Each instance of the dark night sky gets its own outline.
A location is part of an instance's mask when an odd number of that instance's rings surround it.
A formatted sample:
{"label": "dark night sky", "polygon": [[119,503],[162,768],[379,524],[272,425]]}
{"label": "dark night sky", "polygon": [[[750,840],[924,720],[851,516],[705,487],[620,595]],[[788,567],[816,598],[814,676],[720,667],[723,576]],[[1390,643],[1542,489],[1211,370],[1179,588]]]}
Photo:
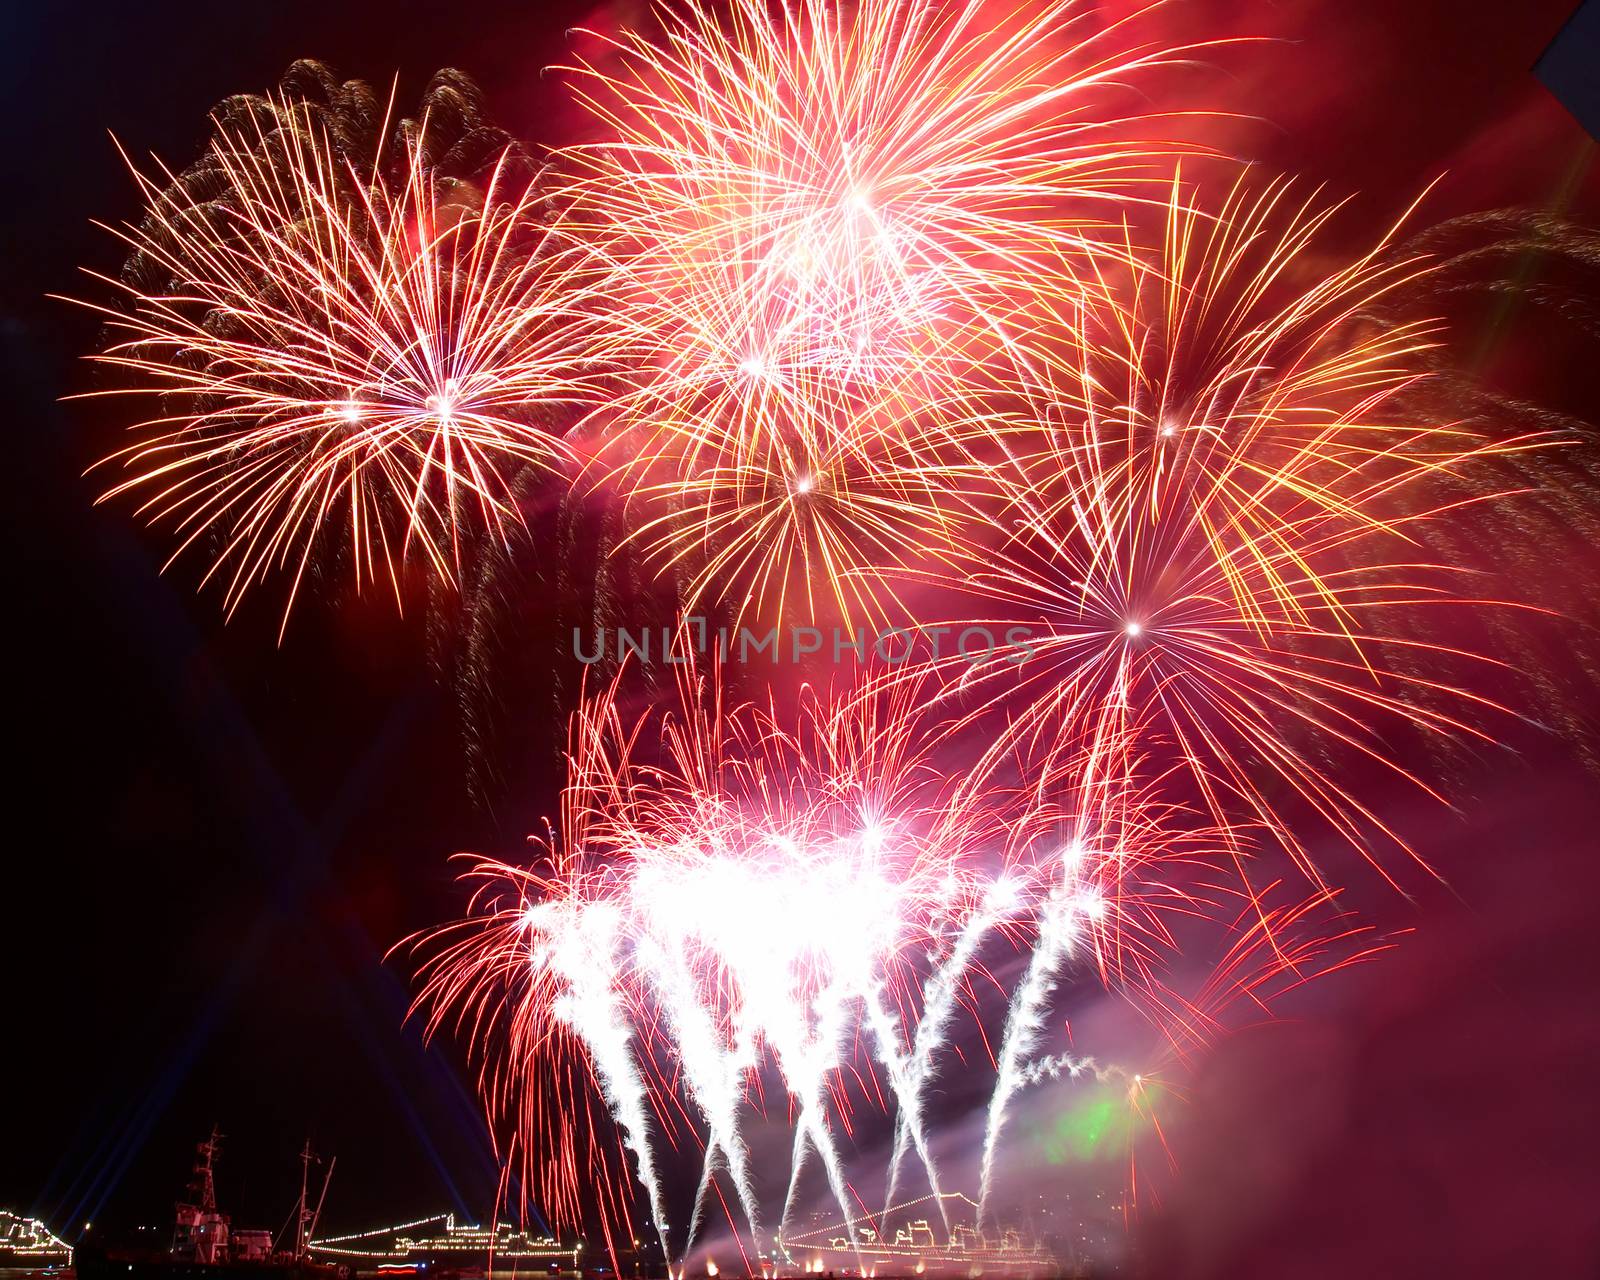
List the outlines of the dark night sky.
{"label": "dark night sky", "polygon": [[[0,315],[8,385],[8,754],[0,965],[7,995],[0,1039],[0,1205],[41,1212],[64,1229],[90,1215],[164,1221],[191,1144],[215,1118],[232,1138],[222,1189],[241,1217],[276,1223],[289,1204],[302,1134],[341,1156],[332,1219],[351,1228],[449,1205],[476,1214],[489,1207],[495,1171],[469,1085],[454,1060],[403,1029],[405,974],[380,959],[391,943],[458,908],[445,856],[461,848],[511,852],[540,809],[554,770],[510,778],[492,816],[468,802],[446,701],[429,674],[419,628],[383,603],[305,605],[280,650],[268,607],[222,627],[215,595],[196,596],[188,568],[157,576],[161,540],[137,531],[125,508],[90,508],[96,487],[80,473],[108,443],[98,422],[54,397],[83,383],[75,358],[93,342],[94,322],[42,295],[83,290],[76,267],[116,268],[116,245],[87,219],[131,216],[133,194],[106,134],[182,165],[204,141],[206,110],[228,93],[267,89],[294,57],[314,56],[381,84],[398,71],[409,103],[436,67],[455,64],[481,80],[498,121],[524,138],[548,139],[559,96],[538,68],[559,54],[562,27],[587,15],[582,4],[152,3],[8,6],[0,17],[7,240],[0,256]],[[1595,782],[1557,741],[1533,739],[1524,756],[1486,768],[1426,852],[1450,866],[1451,882],[1391,908],[1393,927],[1417,926],[1402,955],[1331,983],[1300,1020],[1228,1044],[1197,1083],[1196,1121],[1178,1139],[1188,1175],[1149,1226],[1151,1250],[1171,1274],[1348,1275],[1386,1249],[1423,1275],[1449,1256],[1464,1274],[1542,1255],[1545,1275],[1590,1274],[1600,1260],[1595,1088],[1600,1018],[1584,968],[1600,972]],[[1271,124],[1240,124],[1230,144],[1275,166],[1369,193],[1378,212],[1446,168],[1436,213],[1550,200],[1592,157],[1592,145],[1528,71],[1571,7],[1568,0],[1497,4],[1458,0],[1192,0],[1173,21],[1184,32],[1247,32],[1291,39],[1267,55],[1228,54],[1208,93]],[[1580,213],[1598,211],[1590,173],[1575,195]],[[1593,560],[1551,571],[1593,573]]]}

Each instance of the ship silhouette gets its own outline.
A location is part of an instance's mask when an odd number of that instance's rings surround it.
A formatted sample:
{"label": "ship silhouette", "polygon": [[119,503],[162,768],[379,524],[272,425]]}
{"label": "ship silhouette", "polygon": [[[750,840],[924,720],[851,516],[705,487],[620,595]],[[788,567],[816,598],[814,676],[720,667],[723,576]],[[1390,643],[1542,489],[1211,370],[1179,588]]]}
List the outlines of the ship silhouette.
{"label": "ship silhouette", "polygon": [[215,1190],[215,1166],[221,1150],[221,1134],[214,1128],[210,1136],[196,1147],[195,1165],[185,1198],[177,1203],[171,1240],[167,1249],[105,1247],[94,1241],[81,1242],[74,1251],[74,1266],[78,1280],[350,1280],[350,1268],[312,1260],[308,1246],[325,1198],[334,1165],[328,1164],[314,1210],[309,1199],[312,1165],[319,1163],[308,1143],[302,1153],[302,1181],[298,1205],[292,1219],[295,1229],[293,1242],[279,1248],[271,1231],[234,1227],[229,1215],[219,1210]]}

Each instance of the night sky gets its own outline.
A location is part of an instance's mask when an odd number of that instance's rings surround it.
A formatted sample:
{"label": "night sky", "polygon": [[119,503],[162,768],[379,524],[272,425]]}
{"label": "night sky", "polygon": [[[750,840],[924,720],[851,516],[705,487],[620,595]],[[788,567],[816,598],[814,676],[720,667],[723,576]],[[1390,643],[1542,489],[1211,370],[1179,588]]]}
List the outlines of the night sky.
{"label": "night sky", "polygon": [[[8,751],[0,1051],[0,1206],[41,1214],[70,1237],[83,1219],[166,1223],[193,1144],[215,1120],[229,1137],[220,1189],[238,1219],[277,1226],[299,1185],[294,1154],[305,1136],[340,1159],[328,1224],[347,1230],[451,1207],[473,1217],[491,1207],[497,1171],[467,1072],[448,1044],[427,1051],[404,1021],[408,971],[386,949],[462,907],[447,856],[462,849],[512,855],[554,798],[557,759],[532,748],[506,770],[483,805],[468,795],[452,709],[430,667],[422,624],[383,598],[306,600],[280,648],[270,601],[223,625],[216,593],[196,594],[193,564],[158,575],[164,539],[139,530],[125,506],[92,507],[99,483],[81,472],[111,444],[105,413],[55,401],[89,381],[78,358],[94,345],[96,321],[44,295],[93,292],[79,266],[114,272],[122,255],[89,220],[133,217],[135,194],[107,134],[181,167],[203,146],[208,108],[229,93],[267,90],[294,58],[312,56],[415,100],[435,68],[455,65],[479,79],[498,123],[531,142],[560,140],[560,93],[539,68],[560,56],[565,26],[597,17],[580,4],[12,4],[0,18],[6,206],[0,296],[8,413]],[[1228,1041],[1194,1081],[1194,1118],[1174,1136],[1184,1175],[1140,1223],[1141,1246],[1163,1275],[1588,1275],[1600,1268],[1600,1016],[1591,975],[1600,971],[1600,785],[1568,741],[1532,728],[1466,771],[1456,813],[1419,814],[1419,847],[1449,878],[1381,906],[1386,929],[1414,929],[1399,952],[1321,985],[1290,1020]],[[1270,52],[1228,52],[1196,79],[1215,104],[1264,118],[1227,126],[1220,141],[1238,152],[1348,192],[1377,220],[1442,171],[1435,217],[1517,203],[1600,217],[1593,144],[1529,70],[1571,9],[1570,0],[1496,4],[1457,0],[1191,0],[1171,19],[1177,32],[1275,36]],[[1556,359],[1540,393],[1563,408],[1600,417],[1592,363]],[[1564,547],[1548,566],[1553,580],[1595,576],[1600,550]],[[521,709],[533,744],[559,741],[548,698]],[[1507,359],[1510,382],[1540,381]]]}

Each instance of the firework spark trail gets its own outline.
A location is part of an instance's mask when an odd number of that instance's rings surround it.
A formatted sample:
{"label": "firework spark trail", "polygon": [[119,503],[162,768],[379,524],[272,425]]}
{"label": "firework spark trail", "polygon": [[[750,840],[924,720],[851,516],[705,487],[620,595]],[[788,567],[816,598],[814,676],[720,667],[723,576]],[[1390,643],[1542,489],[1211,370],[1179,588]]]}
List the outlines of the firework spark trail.
{"label": "firework spark trail", "polygon": [[[768,841],[780,860],[763,874],[720,856],[708,864],[697,860],[690,880],[647,881],[644,891],[659,918],[708,943],[736,980],[741,1002],[739,1037],[768,1045],[796,1108],[794,1157],[783,1225],[786,1229],[807,1145],[817,1153],[843,1213],[851,1213],[841,1159],[826,1114],[826,1083],[841,1064],[842,1042],[850,1025],[850,1011],[862,1002],[876,978],[883,924],[871,916],[886,909],[893,920],[898,891],[870,868],[878,850],[868,840],[847,841],[843,849],[802,845],[796,838],[781,836]],[[853,894],[864,906],[848,913],[818,939],[814,924],[830,906],[838,918],[840,894]],[[708,1072],[707,1049],[680,1041],[677,1047],[690,1071]],[[822,984],[808,1000],[803,985],[818,953],[824,964],[816,971]],[[795,919],[798,928],[774,935],[774,919]],[[731,917],[747,913],[748,924]]]}
{"label": "firework spark trail", "polygon": [[[888,1173],[885,1208],[894,1203],[902,1165],[922,1125],[925,1088],[934,1076],[934,1057],[944,1045],[950,1022],[955,1012],[963,980],[983,941],[1002,920],[1019,908],[1019,894],[1011,881],[1000,881],[986,894],[983,905],[964,922],[949,953],[932,973],[923,989],[922,1011],[914,1031],[906,1099],[897,1115]],[[934,1163],[918,1146],[934,1193],[939,1192]],[[950,1225],[949,1212],[942,1199],[938,1203],[948,1236]]]}
{"label": "firework spark trail", "polygon": [[[873,991],[866,1002],[868,1022],[880,1059],[888,1073],[896,1107],[896,1144],[904,1141],[915,1148],[934,1196],[939,1198],[941,1191],[937,1169],[927,1143],[920,1102],[920,1081],[914,1073],[914,1058],[902,1052],[902,1031],[899,1021],[884,1004],[880,991]],[[890,1193],[885,1203],[893,1203],[893,1169],[901,1157],[892,1155]],[[921,1027],[920,1022],[912,1031],[913,1055]],[[941,1198],[937,1200],[948,1231],[948,1216]],[[902,1126],[907,1136],[904,1140],[900,1136]]]}
{"label": "firework spark trail", "polygon": [[662,999],[670,1025],[672,1040],[686,1071],[690,1093],[708,1124],[701,1177],[684,1246],[685,1257],[696,1240],[708,1206],[707,1198],[719,1153],[727,1163],[753,1239],[759,1232],[760,1218],[753,1173],[739,1123],[745,1076],[755,1056],[739,1045],[728,1048],[679,948],[669,955],[660,942],[647,937],[637,948],[641,966],[650,976],[653,991]]}
{"label": "firework spark trail", "polygon": [[1046,903],[1037,943],[1029,958],[1025,972],[1009,1003],[999,1052],[997,1076],[989,1104],[979,1172],[978,1222],[982,1224],[989,1218],[990,1196],[999,1143],[1011,1100],[1026,1083],[1027,1063],[1038,1046],[1045,1023],[1045,1010],[1058,970],[1071,958],[1083,935],[1082,916],[1100,905],[1098,899],[1082,900],[1075,885]]}
{"label": "firework spark trail", "polygon": [[617,991],[618,914],[599,905],[575,910],[568,903],[540,903],[529,907],[525,917],[528,930],[537,939],[532,946],[532,964],[553,968],[563,978],[564,990],[551,1006],[552,1014],[569,1025],[589,1050],[606,1103],[619,1123],[626,1146],[636,1155],[638,1179],[646,1190],[655,1227],[664,1252],[669,1257],[669,1221],[652,1143],[647,1091],[633,1049],[634,1034]]}
{"label": "firework spark trail", "polygon": [[[1125,893],[1130,857],[1160,857],[1161,843],[1155,833],[1150,785],[1141,786],[1126,701],[1118,692],[1089,729],[1090,736],[1067,753],[1055,742],[1035,769],[1036,802],[1056,789],[1068,796],[1069,812],[1053,807],[1030,815],[1037,826],[1044,812],[1055,811],[1068,818],[1072,832],[1061,849],[1048,844],[1042,857],[1032,850],[1029,882],[1036,896],[1037,938],[1006,1010],[980,1160],[977,1220],[982,1225],[988,1217],[996,1160],[1011,1101],[1027,1083],[1028,1065],[1039,1046],[1057,976],[1084,943],[1103,958],[1108,932],[1115,938],[1126,919]],[[1105,894],[1108,887],[1117,895],[1118,910],[1112,911]]]}
{"label": "firework spark trail", "polygon": [[1087,1072],[1099,1083],[1130,1079],[1129,1073],[1114,1065],[1102,1067],[1094,1057],[1064,1053],[1056,1056],[1038,1060],[1019,1069],[1016,1076],[1018,1090],[1029,1087],[1047,1080],[1059,1080],[1064,1071],[1073,1080]]}
{"label": "firework spark trail", "polygon": [[843,1001],[828,1001],[811,1044],[792,1046],[787,1054],[781,1044],[775,1047],[787,1086],[798,1104],[789,1183],[781,1226],[786,1232],[791,1226],[807,1144],[821,1160],[830,1190],[845,1220],[852,1248],[859,1254],[860,1244],[854,1224],[853,1208],[838,1148],[827,1120],[825,1090],[826,1076],[839,1065],[840,1043],[847,1029]]}

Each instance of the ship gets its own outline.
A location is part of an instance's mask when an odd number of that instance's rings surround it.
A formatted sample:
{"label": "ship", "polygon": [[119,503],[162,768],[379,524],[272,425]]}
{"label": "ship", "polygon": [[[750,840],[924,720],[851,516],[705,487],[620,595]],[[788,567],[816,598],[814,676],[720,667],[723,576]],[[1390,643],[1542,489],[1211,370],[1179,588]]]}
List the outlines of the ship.
{"label": "ship", "polygon": [[36,1272],[67,1267],[71,1260],[72,1249],[48,1229],[43,1222],[0,1209],[0,1271],[16,1270]]}
{"label": "ship", "polygon": [[171,1244],[166,1249],[106,1247],[91,1241],[80,1242],[73,1254],[77,1280],[350,1280],[350,1268],[313,1260],[308,1249],[334,1167],[329,1163],[314,1211],[309,1202],[311,1167],[318,1162],[308,1143],[301,1154],[302,1176],[298,1208],[293,1217],[297,1233],[291,1247],[279,1249],[271,1231],[233,1227],[230,1216],[218,1210],[215,1189],[215,1169],[222,1138],[215,1128],[209,1137],[197,1145],[194,1169],[187,1196],[177,1204]]}
{"label": "ship", "polygon": [[1056,1259],[1040,1244],[1028,1244],[1016,1228],[1005,1228],[991,1234],[976,1227],[978,1204],[959,1192],[941,1192],[893,1206],[878,1219],[864,1214],[847,1220],[831,1221],[817,1213],[809,1223],[788,1232],[778,1242],[785,1265],[773,1264],[771,1273],[789,1275],[796,1266],[802,1274],[862,1277],[970,1277],[978,1275],[1026,1280],[1058,1275],[1061,1269]]}
{"label": "ship", "polygon": [[575,1273],[582,1269],[583,1244],[565,1243],[550,1235],[537,1235],[499,1221],[484,1225],[463,1223],[452,1213],[442,1213],[393,1226],[309,1241],[311,1255],[345,1263],[364,1273],[425,1274],[437,1277],[486,1275],[492,1271]]}

